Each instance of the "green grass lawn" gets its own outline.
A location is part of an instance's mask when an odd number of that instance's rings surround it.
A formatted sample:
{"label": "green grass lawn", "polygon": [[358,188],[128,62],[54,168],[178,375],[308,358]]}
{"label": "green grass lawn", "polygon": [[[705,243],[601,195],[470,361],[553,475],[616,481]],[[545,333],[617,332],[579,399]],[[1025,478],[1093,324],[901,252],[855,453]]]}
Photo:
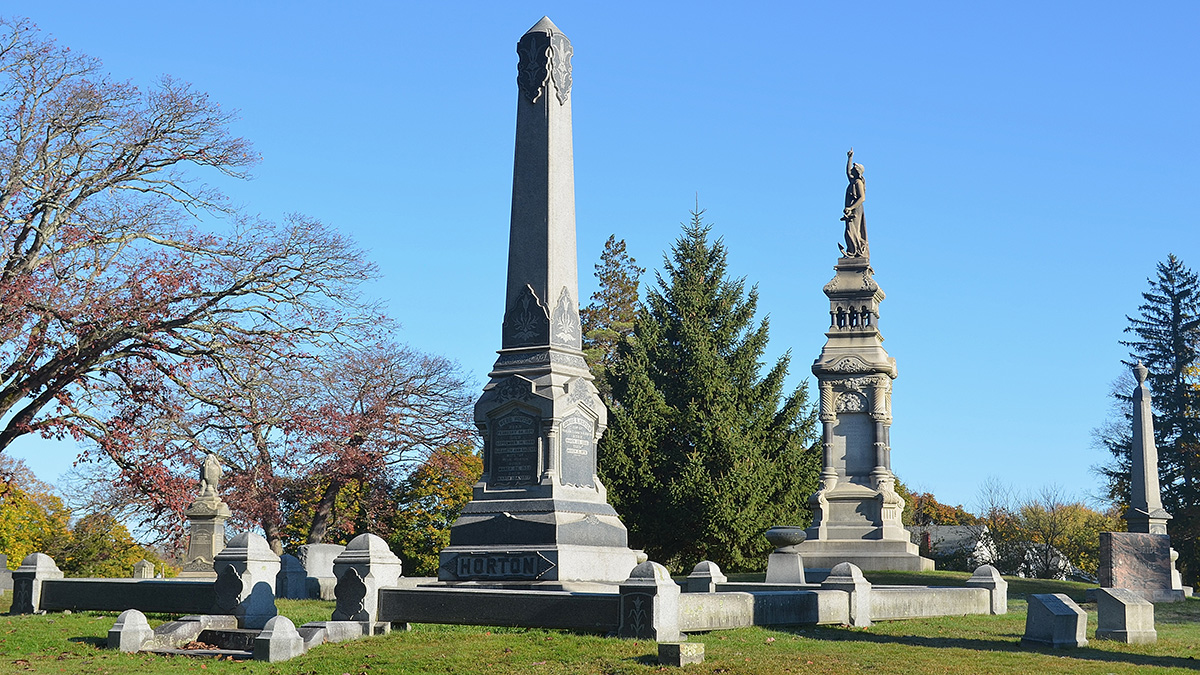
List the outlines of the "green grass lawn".
{"label": "green grass lawn", "polygon": [[[1074,650],[1024,649],[1017,644],[1024,629],[1026,593],[1064,592],[1081,601],[1086,584],[1010,579],[1009,614],[880,622],[866,629],[838,627],[753,628],[691,635],[691,640],[705,643],[706,663],[679,669],[686,673],[984,673],[1102,673],[1181,672],[1200,670],[1200,599],[1156,606],[1157,644],[1137,647],[1092,639],[1096,624],[1095,605],[1082,605],[1089,613],[1088,647]],[[613,674],[658,672],[655,643],[549,630],[419,625],[406,632],[319,647],[298,659],[278,664],[121,654],[102,647],[116,614],[87,612],[0,618],[0,673],[159,673],[341,675],[456,673]],[[968,574],[935,571],[931,573],[867,573],[874,584],[919,583],[931,585],[962,585]],[[329,618],[332,602],[278,600],[279,610],[297,624]],[[0,599],[0,610],[6,610],[11,596]],[[152,625],[170,618],[155,616]]]}

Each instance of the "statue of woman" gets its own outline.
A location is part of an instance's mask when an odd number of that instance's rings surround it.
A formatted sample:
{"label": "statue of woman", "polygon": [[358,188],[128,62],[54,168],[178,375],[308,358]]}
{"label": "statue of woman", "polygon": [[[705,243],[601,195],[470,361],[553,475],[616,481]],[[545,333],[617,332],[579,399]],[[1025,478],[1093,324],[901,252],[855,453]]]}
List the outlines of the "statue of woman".
{"label": "statue of woman", "polygon": [[853,163],[853,147],[847,153],[847,166],[846,170],[849,183],[845,195],[845,206],[841,220],[845,223],[845,248],[839,243],[839,248],[845,257],[869,257],[868,249],[867,234],[863,209],[863,201],[865,197],[864,170],[862,165]]}

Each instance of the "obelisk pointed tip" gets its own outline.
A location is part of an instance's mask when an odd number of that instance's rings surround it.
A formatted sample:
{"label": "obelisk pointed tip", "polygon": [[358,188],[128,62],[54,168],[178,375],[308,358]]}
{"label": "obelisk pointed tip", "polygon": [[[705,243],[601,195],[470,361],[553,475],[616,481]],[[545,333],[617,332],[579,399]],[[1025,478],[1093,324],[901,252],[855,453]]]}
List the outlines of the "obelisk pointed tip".
{"label": "obelisk pointed tip", "polygon": [[550,20],[548,16],[543,16],[536,24],[526,31],[526,34],[535,32],[549,34],[562,34],[562,31]]}

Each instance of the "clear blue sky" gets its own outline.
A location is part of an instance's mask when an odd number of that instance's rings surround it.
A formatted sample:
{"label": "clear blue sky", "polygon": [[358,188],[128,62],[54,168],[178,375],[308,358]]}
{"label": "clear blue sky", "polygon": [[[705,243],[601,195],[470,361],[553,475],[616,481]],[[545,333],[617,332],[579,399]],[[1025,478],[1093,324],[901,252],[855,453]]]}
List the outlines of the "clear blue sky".
{"label": "clear blue sky", "polygon": [[[242,113],[238,128],[264,157],[252,181],[229,189],[249,209],[274,218],[295,210],[336,224],[369,250],[384,274],[372,289],[402,323],[401,341],[457,359],[481,387],[500,341],[515,114],[515,41],[545,13],[573,40],[577,224],[583,296],[595,290],[591,269],[609,233],[627,240],[632,255],[653,271],[698,197],[730,251],[731,271],[757,285],[772,327],[771,357],[791,349],[793,381],[808,378],[829,318],[821,288],[831,277],[840,238],[845,152],[852,145],[866,170],[872,262],[885,293],[880,326],[900,371],[894,392],[893,469],[909,485],[971,507],[980,483],[990,475],[1027,489],[1054,482],[1079,495],[1099,491],[1091,466],[1106,460],[1090,437],[1109,412],[1108,392],[1126,352],[1117,342],[1157,262],[1172,252],[1199,267],[1196,201],[1200,68],[1195,51],[1200,3],[759,3],[481,2],[477,3],[151,2],[8,0],[2,12],[30,17],[64,44],[102,59],[113,76],[145,84],[162,73],[186,80]],[[69,465],[73,451],[30,440],[16,450],[47,480]]]}

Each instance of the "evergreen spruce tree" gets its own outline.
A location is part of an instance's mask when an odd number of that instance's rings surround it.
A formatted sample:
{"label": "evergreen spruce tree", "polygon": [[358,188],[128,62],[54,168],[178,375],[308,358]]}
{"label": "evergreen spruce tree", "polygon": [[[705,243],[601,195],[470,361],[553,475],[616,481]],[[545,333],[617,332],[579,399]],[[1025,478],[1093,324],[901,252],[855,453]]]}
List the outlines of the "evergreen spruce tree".
{"label": "evergreen spruce tree", "polygon": [[[1130,349],[1130,365],[1139,360],[1151,371],[1148,380],[1153,396],[1156,445],[1158,449],[1160,480],[1164,508],[1175,517],[1168,524],[1174,546],[1180,553],[1181,571],[1190,582],[1200,577],[1200,547],[1196,544],[1200,529],[1200,379],[1200,282],[1197,275],[1172,254],[1157,266],[1157,278],[1148,279],[1149,286],[1137,317],[1127,316],[1130,325],[1125,330],[1136,338],[1120,343]],[[1129,385],[1113,393],[1123,408],[1124,424],[1110,423],[1101,434],[1102,441],[1114,454],[1114,462],[1103,470],[1109,482],[1110,495],[1117,504],[1128,505],[1130,488],[1128,475],[1132,440],[1130,434],[1132,377],[1118,381]]]}
{"label": "evergreen spruce tree", "polygon": [[790,355],[785,355],[763,376],[761,359],[768,341],[768,321],[754,322],[758,296],[755,287],[745,292],[743,279],[726,279],[726,249],[721,240],[709,241],[711,227],[703,222],[702,211],[696,211],[671,250],[641,313],[635,318],[633,335],[620,342],[607,376],[612,388],[609,429],[601,442],[600,466],[611,500],[629,529],[632,546],[644,548],[651,559],[678,570],[708,559],[731,571],[763,569],[770,547],[761,534],[775,524],[801,524],[809,518],[805,500],[816,488],[820,454],[815,449],[815,412],[808,403],[805,383],[783,397]]}
{"label": "evergreen spruce tree", "polygon": [[632,333],[635,319],[640,308],[639,297],[640,277],[646,270],[636,265],[636,260],[627,253],[625,241],[616,239],[615,235],[610,235],[605,244],[600,263],[595,266],[595,275],[599,282],[599,288],[592,296],[592,302],[580,311],[583,340],[583,351],[588,364],[596,378],[596,385],[606,399],[612,391],[606,380],[606,373],[613,360],[618,342]]}

